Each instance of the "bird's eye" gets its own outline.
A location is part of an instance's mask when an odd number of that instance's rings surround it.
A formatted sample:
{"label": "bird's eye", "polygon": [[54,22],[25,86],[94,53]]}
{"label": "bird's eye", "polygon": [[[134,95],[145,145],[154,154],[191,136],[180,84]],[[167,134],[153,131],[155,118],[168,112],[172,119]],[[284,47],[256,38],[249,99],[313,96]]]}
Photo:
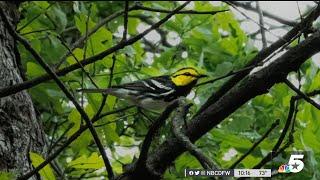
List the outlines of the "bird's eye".
{"label": "bird's eye", "polygon": [[184,75],[189,76],[191,76],[191,73],[187,72],[185,73],[184,74]]}

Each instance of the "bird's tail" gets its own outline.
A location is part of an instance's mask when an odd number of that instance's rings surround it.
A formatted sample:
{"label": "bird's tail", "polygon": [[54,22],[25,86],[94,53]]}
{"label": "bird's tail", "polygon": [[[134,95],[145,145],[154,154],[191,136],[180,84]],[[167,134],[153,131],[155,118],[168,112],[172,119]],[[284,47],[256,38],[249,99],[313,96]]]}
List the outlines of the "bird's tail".
{"label": "bird's tail", "polygon": [[103,93],[107,94],[111,92],[111,88],[106,88],[108,89],[79,89],[75,90],[78,92],[89,93]]}

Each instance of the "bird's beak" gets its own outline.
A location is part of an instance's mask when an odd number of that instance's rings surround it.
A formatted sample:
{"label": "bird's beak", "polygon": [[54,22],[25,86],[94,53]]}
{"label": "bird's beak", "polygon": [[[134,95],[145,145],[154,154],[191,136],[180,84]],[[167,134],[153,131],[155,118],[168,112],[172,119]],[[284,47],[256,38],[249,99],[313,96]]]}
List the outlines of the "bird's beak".
{"label": "bird's beak", "polygon": [[200,78],[208,77],[208,75],[202,74],[197,77]]}

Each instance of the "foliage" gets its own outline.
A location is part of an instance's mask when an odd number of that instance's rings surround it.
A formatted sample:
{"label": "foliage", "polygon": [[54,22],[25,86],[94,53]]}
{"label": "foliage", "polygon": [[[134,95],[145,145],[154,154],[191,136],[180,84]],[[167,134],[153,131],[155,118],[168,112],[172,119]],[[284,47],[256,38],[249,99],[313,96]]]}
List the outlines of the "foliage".
{"label": "foliage", "polygon": [[[224,12],[213,15],[202,15],[180,14],[176,15],[160,27],[169,34],[161,36],[166,39],[172,46],[164,46],[156,36],[148,36],[144,39],[124,48],[84,68],[100,88],[106,88],[110,80],[110,70],[112,63],[112,55],[116,58],[112,82],[112,86],[156,75],[168,74],[181,67],[188,66],[193,66],[203,70],[213,78],[219,77],[233,70],[239,69],[252,59],[258,50],[240,27],[240,23],[232,12]],[[279,136],[286,119],[289,108],[290,97],[294,94],[284,84],[279,84],[270,89],[269,93],[257,97],[248,102],[215,128],[198,141],[197,145],[203,149],[206,155],[218,163],[221,168],[226,169],[251,147],[266,131],[277,118],[281,120],[280,126],[265,140],[243,161],[239,164],[239,168],[251,168],[261,160],[272,148]],[[36,2],[24,2],[20,7],[22,18],[17,28],[22,35],[29,40],[38,53],[52,66],[58,63],[60,58],[68,51],[61,42],[63,38],[69,45],[73,43],[96,25],[104,18],[124,8],[124,3],[115,1],[111,2],[54,2],[38,1]],[[139,147],[151,123],[135,108],[129,110],[106,116],[95,123],[97,131],[106,148],[113,167],[117,174],[122,173],[122,165],[131,162],[139,153]],[[49,149],[56,150],[56,146],[60,146],[74,133],[79,129],[84,122],[75,108],[54,83],[50,81],[28,90],[39,113],[49,140]],[[311,151],[310,163],[299,176],[320,179],[320,139],[320,120],[320,112],[305,101],[300,101],[294,136],[295,142],[286,151],[298,149]],[[69,178],[105,176],[104,165],[102,160],[89,132],[85,132],[59,155],[57,161]],[[69,55],[61,66],[65,67],[75,63],[79,60],[93,56],[120,42],[122,37],[123,21],[123,16],[118,16],[89,37],[85,43],[72,51],[75,56]],[[60,78],[68,87],[82,104],[91,119],[96,114],[100,106],[102,95],[98,94],[83,94],[74,92],[79,88],[94,88],[93,84],[81,70],[77,70]],[[146,29],[147,23],[138,15],[143,15],[148,19],[156,22],[167,14],[140,10],[129,11],[128,28],[129,38],[140,33],[142,28]],[[311,91],[320,88],[320,73],[317,66],[309,61],[301,66],[301,75],[305,78],[302,87],[302,91]],[[185,168],[201,168],[200,164],[189,153],[185,153],[176,160],[174,165],[165,174],[165,178],[172,179],[182,176]],[[193,90],[194,96],[188,96],[195,104],[190,113],[194,114],[211,94],[217,90],[228,78],[213,83]],[[23,47],[19,45],[19,50],[24,68],[28,79],[40,76],[45,73],[32,57]],[[214,5],[208,2],[197,1],[191,9],[198,11],[223,10],[228,8],[226,4]],[[125,101],[109,96],[102,112],[108,112],[127,105]],[[174,9],[180,3],[156,2],[142,2],[143,6],[161,9]],[[155,144],[162,143],[171,132],[171,126],[168,122],[161,130]],[[51,167],[47,166],[39,172],[44,179],[55,179]],[[39,155],[31,152],[30,157],[35,167],[44,159]],[[234,149],[238,153],[225,159],[230,149]],[[147,113],[151,117],[157,116]]]}
{"label": "foliage", "polygon": [[[50,165],[46,165],[44,168],[39,171],[40,174],[44,179],[49,180],[54,180],[56,179],[53,173],[53,171]],[[38,154],[33,152],[29,152],[30,158],[33,166],[36,167],[40,165],[44,160],[42,156]]]}

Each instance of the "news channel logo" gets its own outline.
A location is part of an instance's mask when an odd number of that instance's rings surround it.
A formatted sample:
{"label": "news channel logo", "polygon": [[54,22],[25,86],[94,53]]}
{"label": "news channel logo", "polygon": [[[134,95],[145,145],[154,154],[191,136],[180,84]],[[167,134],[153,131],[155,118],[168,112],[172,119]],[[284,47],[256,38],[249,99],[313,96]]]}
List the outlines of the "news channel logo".
{"label": "news channel logo", "polygon": [[288,163],[280,165],[278,169],[278,173],[297,173],[303,170],[305,164],[304,164],[303,160],[305,156],[303,153],[302,155],[300,151],[299,153],[301,154],[291,154],[289,159]]}

